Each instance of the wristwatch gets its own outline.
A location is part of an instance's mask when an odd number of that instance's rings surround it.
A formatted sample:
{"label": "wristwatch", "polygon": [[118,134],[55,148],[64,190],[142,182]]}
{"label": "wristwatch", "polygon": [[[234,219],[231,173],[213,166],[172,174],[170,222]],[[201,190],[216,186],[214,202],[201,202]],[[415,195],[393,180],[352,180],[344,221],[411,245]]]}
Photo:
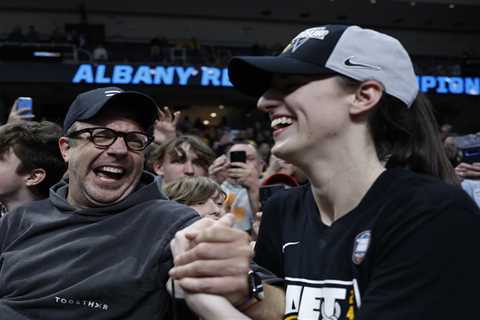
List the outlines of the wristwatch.
{"label": "wristwatch", "polygon": [[254,298],[258,301],[262,301],[264,297],[264,293],[262,279],[254,270],[250,270],[248,273],[249,299]]}

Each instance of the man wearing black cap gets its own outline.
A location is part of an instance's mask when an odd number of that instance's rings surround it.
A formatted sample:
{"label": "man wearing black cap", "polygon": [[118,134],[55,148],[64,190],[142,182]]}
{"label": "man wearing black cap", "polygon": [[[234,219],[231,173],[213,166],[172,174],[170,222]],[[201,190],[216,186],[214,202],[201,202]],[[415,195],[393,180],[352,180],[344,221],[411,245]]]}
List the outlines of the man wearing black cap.
{"label": "man wearing black cap", "polygon": [[153,175],[143,171],[145,149],[152,140],[149,130],[157,117],[157,106],[151,98],[138,92],[126,92],[116,88],[100,88],[80,94],[70,107],[64,122],[64,135],[59,141],[61,153],[68,166],[68,178],[52,187],[49,199],[35,202],[16,211],[1,220],[0,227],[0,318],[6,319],[167,319],[173,310],[165,286],[171,264],[169,242],[176,232],[199,218],[197,214],[187,207],[165,200],[155,184]]}

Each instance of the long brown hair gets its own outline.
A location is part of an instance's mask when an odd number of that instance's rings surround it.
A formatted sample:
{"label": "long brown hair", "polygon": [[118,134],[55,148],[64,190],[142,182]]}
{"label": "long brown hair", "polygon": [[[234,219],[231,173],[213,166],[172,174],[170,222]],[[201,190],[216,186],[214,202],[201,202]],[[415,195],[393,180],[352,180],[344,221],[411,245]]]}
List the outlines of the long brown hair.
{"label": "long brown hair", "polygon": [[[419,93],[410,108],[398,99],[388,94],[384,93],[380,100],[370,113],[368,117],[368,125],[370,129],[379,159],[386,162],[386,168],[404,167],[418,173],[425,174],[437,177],[450,184],[458,185],[459,181],[451,164],[448,159],[443,145],[440,138],[438,125],[434,115],[432,105],[424,94]],[[357,81],[343,76],[338,76],[340,85],[348,90],[356,89],[361,83]]]}

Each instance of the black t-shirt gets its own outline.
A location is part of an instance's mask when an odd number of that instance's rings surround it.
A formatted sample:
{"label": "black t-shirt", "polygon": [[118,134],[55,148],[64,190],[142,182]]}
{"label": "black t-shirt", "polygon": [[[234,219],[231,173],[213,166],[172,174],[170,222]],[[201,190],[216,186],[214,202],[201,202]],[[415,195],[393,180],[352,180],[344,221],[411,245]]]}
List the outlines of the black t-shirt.
{"label": "black t-shirt", "polygon": [[480,217],[477,207],[459,187],[447,185],[434,178],[418,175],[403,169],[392,169],[384,172],[373,185],[356,208],[329,226],[322,223],[309,185],[291,189],[274,196],[265,206],[258,240],[256,246],[255,262],[285,279],[286,295],[285,319],[302,319],[355,320],[477,319],[476,303],[480,284],[478,273],[480,269],[480,260],[477,256],[477,247],[480,243]]}

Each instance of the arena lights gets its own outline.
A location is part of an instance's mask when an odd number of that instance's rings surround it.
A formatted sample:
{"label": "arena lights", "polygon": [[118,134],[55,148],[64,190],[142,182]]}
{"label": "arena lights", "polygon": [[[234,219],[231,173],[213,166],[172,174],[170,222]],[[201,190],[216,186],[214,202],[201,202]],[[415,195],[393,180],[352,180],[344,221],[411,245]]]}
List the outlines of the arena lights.
{"label": "arena lights", "polygon": [[58,58],[62,56],[63,55],[59,52],[41,51],[34,51],[33,54],[34,57],[54,57]]}
{"label": "arena lights", "polygon": [[[206,66],[197,67],[195,66],[161,66],[118,64],[82,64],[77,67],[71,80],[72,83],[103,84],[123,85],[121,84],[140,85],[179,86],[227,87],[232,87],[228,77],[228,72],[226,68],[222,68]],[[429,75],[416,76],[419,87],[422,92],[442,94],[453,94],[480,95],[480,77],[441,76]],[[220,104],[219,109],[224,108]]]}

